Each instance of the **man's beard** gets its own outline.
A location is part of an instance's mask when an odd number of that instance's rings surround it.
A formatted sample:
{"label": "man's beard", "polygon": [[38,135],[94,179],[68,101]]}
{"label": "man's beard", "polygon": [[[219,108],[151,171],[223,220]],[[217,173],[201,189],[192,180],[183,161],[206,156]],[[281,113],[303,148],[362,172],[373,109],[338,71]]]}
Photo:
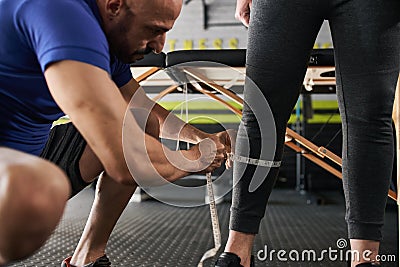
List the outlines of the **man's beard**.
{"label": "man's beard", "polygon": [[129,64],[134,62],[137,60],[137,56],[144,56],[152,52],[153,50],[152,48],[148,47],[144,49],[140,49],[136,51],[133,53],[129,53],[129,46],[128,48],[125,44],[119,45],[121,46],[115,45],[114,45],[110,41],[110,50],[118,59],[124,63]]}
{"label": "man's beard", "polygon": [[153,50],[153,49],[147,46],[145,49],[140,49],[138,50],[133,54],[138,55],[142,55],[144,56],[152,52]]}

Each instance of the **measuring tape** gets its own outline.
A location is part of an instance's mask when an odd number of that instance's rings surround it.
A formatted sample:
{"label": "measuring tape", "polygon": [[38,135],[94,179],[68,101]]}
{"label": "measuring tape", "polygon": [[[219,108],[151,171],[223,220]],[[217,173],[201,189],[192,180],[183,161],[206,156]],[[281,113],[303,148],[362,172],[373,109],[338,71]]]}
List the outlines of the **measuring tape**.
{"label": "measuring tape", "polygon": [[254,165],[265,167],[280,167],[281,165],[281,161],[270,161],[258,159],[255,159],[237,155],[235,155],[232,153],[229,154],[229,159],[233,161]]}
{"label": "measuring tape", "polygon": [[207,259],[212,257],[216,255],[218,251],[221,246],[221,235],[219,221],[217,211],[214,194],[212,183],[211,173],[207,173],[206,175],[207,185],[207,190],[209,198],[209,203],[211,218],[213,232],[214,242],[214,248],[210,249],[204,253],[198,265],[198,267],[203,267],[203,262]]}
{"label": "measuring tape", "polygon": [[[206,173],[207,186],[207,190],[209,198],[209,204],[211,217],[213,234],[214,240],[214,248],[210,249],[204,253],[197,267],[203,267],[203,262],[207,259],[212,257],[216,255],[218,251],[221,246],[221,235],[219,222],[215,200],[213,188],[212,183],[211,173]],[[230,160],[248,164],[266,167],[281,167],[281,161],[271,161],[256,159],[235,155],[232,153],[228,155]]]}

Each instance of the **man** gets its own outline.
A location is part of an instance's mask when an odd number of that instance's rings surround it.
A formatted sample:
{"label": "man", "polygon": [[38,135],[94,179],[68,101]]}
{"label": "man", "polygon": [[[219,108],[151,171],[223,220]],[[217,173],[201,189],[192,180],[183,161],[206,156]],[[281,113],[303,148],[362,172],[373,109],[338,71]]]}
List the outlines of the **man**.
{"label": "man", "polygon": [[[171,29],[180,12],[182,4],[180,0],[58,0],[0,0],[0,80],[0,196],[0,265],[28,256],[41,246],[57,225],[69,196],[75,194],[102,173],[88,223],[74,256],[62,264],[69,266],[109,266],[108,260],[104,255],[105,246],[112,229],[136,187],[133,175],[145,180],[160,175],[170,182],[192,173],[211,171],[220,165],[229,149],[229,138],[225,132],[213,135],[202,132],[176,118],[172,120],[172,126],[164,125],[168,112],[157,105],[151,109],[145,135],[130,112],[124,117],[130,99],[137,91],[138,85],[131,77],[128,63],[138,60],[150,51],[161,52],[165,39],[165,33]],[[161,136],[178,137],[198,144],[186,151],[171,151],[164,147],[154,138],[159,132],[156,128],[162,129]],[[68,114],[72,123],[53,128],[49,137],[51,123],[64,114]],[[135,173],[130,173],[123,154],[131,156],[130,167],[134,166]],[[143,101],[138,104],[138,108],[151,101],[138,92]],[[123,124],[130,136],[122,142]],[[170,163],[166,157],[178,159],[179,167]],[[153,166],[140,159],[148,154]],[[210,145],[210,138],[213,142],[212,149],[201,149]],[[60,166],[64,171],[51,162]]]}
{"label": "man", "polygon": [[[374,266],[379,264],[379,246],[382,239],[382,229],[386,202],[393,163],[393,146],[392,113],[395,88],[399,73],[400,57],[400,0],[332,0],[324,1],[302,0],[237,0],[236,17],[249,27],[249,35],[246,62],[246,74],[256,84],[267,101],[274,117],[277,141],[273,158],[260,158],[263,160],[278,161],[282,159],[284,140],[287,122],[299,95],[311,50],[324,19],[329,21],[334,45],[338,101],[343,125],[343,182],[346,204],[346,219],[351,249],[358,252],[359,258],[352,259],[351,266]],[[265,168],[258,166],[258,176],[255,171],[256,166],[235,162],[234,179],[238,183],[233,192],[229,237],[224,252],[216,262],[216,267],[245,267],[254,266],[254,260],[251,256],[252,247],[266,208],[267,201],[277,177],[278,168]],[[240,156],[246,151],[250,150],[250,157],[259,159],[267,147],[260,147],[262,133],[267,136],[271,129],[259,127],[252,111],[245,105],[243,112],[243,128],[238,127],[249,134],[249,140],[242,138],[243,134],[239,129],[235,153]],[[251,84],[246,84],[244,94],[247,103],[254,104],[256,93],[252,92]],[[249,190],[251,181],[256,178],[264,182],[254,190]]]}

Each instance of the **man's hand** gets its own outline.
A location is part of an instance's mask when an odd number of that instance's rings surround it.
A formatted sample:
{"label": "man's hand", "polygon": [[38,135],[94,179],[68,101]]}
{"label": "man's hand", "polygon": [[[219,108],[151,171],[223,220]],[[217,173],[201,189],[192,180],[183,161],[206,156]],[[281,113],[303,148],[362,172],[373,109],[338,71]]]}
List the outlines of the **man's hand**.
{"label": "man's hand", "polygon": [[250,12],[252,4],[252,0],[237,0],[235,16],[236,19],[240,21],[247,27],[249,26],[250,18]]}
{"label": "man's hand", "polygon": [[219,137],[212,135],[208,136],[210,137],[204,139],[200,142],[193,146],[188,150],[183,150],[182,153],[184,157],[191,161],[190,171],[194,173],[206,173],[211,172],[220,167],[227,155],[226,146],[220,142]]}
{"label": "man's hand", "polygon": [[211,135],[210,134],[210,138],[213,138],[217,140],[217,142],[225,146],[226,151],[225,158],[225,165],[228,170],[232,167],[232,162],[229,158],[229,155],[233,153],[234,152],[236,136],[238,131],[231,129],[228,130],[224,131]]}

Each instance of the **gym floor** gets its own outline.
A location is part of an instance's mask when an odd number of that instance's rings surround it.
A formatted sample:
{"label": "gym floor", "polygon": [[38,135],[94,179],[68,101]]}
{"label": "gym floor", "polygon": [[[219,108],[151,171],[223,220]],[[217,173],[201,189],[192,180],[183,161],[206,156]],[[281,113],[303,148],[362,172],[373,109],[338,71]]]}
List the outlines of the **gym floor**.
{"label": "gym floor", "polygon": [[[346,237],[346,229],[344,219],[344,200],[341,192],[321,192],[326,201],[324,205],[307,204],[307,197],[293,190],[281,189],[275,189],[271,196],[267,211],[267,215],[264,219],[253,250],[255,254],[261,250],[259,254],[261,258],[256,261],[256,266],[347,266],[346,262],[340,258],[348,247],[342,239]],[[180,208],[167,205],[154,200],[149,200],[139,203],[130,203],[120,219],[112,235],[107,248],[107,253],[114,266],[173,267],[195,267],[205,251],[213,247],[213,242],[209,210],[208,206],[193,208]],[[64,217],[55,232],[45,245],[34,255],[23,261],[8,266],[59,266],[62,259],[72,254],[85,224],[94,195],[93,188],[87,188],[69,202]],[[397,221],[397,207],[393,201],[389,199],[384,230],[384,240],[381,246],[381,255],[395,255],[396,261],[398,256]],[[222,233],[223,245],[227,238],[227,234],[229,215],[229,203],[225,202],[218,205],[218,209]],[[301,257],[304,250],[316,252],[317,261],[301,261]],[[277,250],[285,250],[286,254],[280,256],[289,260],[285,261],[279,260]],[[382,266],[398,266],[398,262],[387,262]],[[215,259],[208,259],[204,266],[211,266]],[[292,251],[298,251],[299,261],[289,259],[289,255],[295,260],[297,254]],[[332,251],[331,258],[328,253],[321,253],[325,249],[329,251],[330,247]],[[266,254],[272,258],[264,260]],[[334,257],[338,257],[336,261],[329,260]],[[309,255],[314,255],[305,253],[306,260]],[[317,260],[323,254],[323,260]],[[271,254],[272,249],[277,252]]]}

